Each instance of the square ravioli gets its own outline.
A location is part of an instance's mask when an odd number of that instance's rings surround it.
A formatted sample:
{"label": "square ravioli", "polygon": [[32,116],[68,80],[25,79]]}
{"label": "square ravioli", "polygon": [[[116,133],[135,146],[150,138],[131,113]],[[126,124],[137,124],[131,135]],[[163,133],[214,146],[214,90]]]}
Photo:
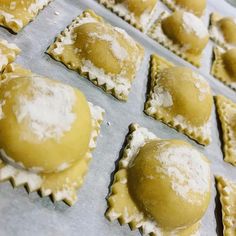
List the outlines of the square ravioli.
{"label": "square ravioli", "polygon": [[157,4],[157,0],[145,0],[147,1],[139,0],[121,0],[123,1],[117,0],[98,0],[99,2],[112,11],[129,23],[135,27],[142,31],[146,31],[149,26],[156,11]]}
{"label": "square ravioli", "polygon": [[223,133],[223,140],[224,160],[229,163],[230,163],[235,166],[236,166],[236,103],[233,102],[229,99],[221,95],[219,95],[215,97],[216,103],[216,107],[221,125]]}
{"label": "square ravioli", "polygon": [[201,19],[189,12],[180,11],[176,11],[173,13],[169,13],[165,11],[159,17],[149,30],[148,35],[153,39],[171,51],[185,60],[197,67],[200,67],[201,63],[200,63],[203,51],[207,45],[209,38],[208,31]]}
{"label": "square ravioli", "polygon": [[41,10],[53,0],[2,0],[0,6],[0,25],[9,29],[16,33],[20,31],[27,24],[34,19],[39,12]]}
{"label": "square ravioli", "polygon": [[217,184],[217,188],[220,196],[220,200],[222,209],[222,215],[223,231],[223,235],[226,236],[234,236],[236,232],[236,184],[221,176],[217,176],[216,178]]}
{"label": "square ravioli", "polygon": [[[106,217],[111,221],[118,220],[122,224],[129,224],[132,230],[139,229],[145,235],[174,235],[178,236],[193,235],[198,235],[201,219],[208,206],[210,198],[211,184],[209,161],[189,144],[179,140],[172,140],[160,139],[154,134],[147,129],[133,123],[130,127],[122,157],[119,162],[119,168],[115,174],[109,197],[107,198],[108,206]],[[182,212],[178,211],[181,206]]]}
{"label": "square ravioli", "polygon": [[212,64],[211,73],[214,77],[224,83],[231,88],[236,91],[236,48],[234,48],[227,50],[222,49],[218,47],[214,47],[214,60]]}
{"label": "square ravioli", "polygon": [[227,50],[232,48],[235,47],[236,47],[236,18],[230,17],[224,17],[217,13],[212,13],[210,16],[210,21],[209,28],[210,38],[217,44]]}
{"label": "square ravioli", "polygon": [[205,13],[206,5],[206,0],[197,0],[199,1],[193,0],[162,0],[163,3],[170,9],[174,11],[178,10],[182,10],[190,12],[194,14],[199,17],[200,17]]}
{"label": "square ravioli", "polygon": [[[2,135],[0,135],[0,181],[5,181],[10,180],[15,187],[23,185],[27,188],[29,192],[38,191],[41,196],[51,196],[54,201],[63,201],[72,206],[77,200],[77,191],[82,185],[92,157],[91,151],[96,147],[96,140],[99,134],[104,113],[103,109],[88,102],[84,96],[79,90],[58,82],[43,77],[35,74],[17,64],[11,64],[5,69],[1,79],[0,101],[1,106],[0,129]],[[9,136],[9,140],[4,138]]]}
{"label": "square ravioli", "polygon": [[0,73],[4,70],[7,65],[15,60],[17,56],[20,52],[20,50],[15,44],[9,43],[6,40],[0,39]]}
{"label": "square ravioli", "polygon": [[208,145],[211,140],[211,115],[213,107],[213,99],[210,87],[204,78],[190,69],[189,68],[176,66],[170,62],[161,57],[153,54],[151,57],[150,89],[147,95],[147,100],[145,105],[144,112],[155,119],[159,120],[178,131],[183,133],[199,143],[203,145]]}
{"label": "square ravioli", "polygon": [[133,79],[134,79],[142,61],[144,54],[144,48],[137,43],[122,29],[114,27],[107,23],[99,16],[90,10],[86,10],[81,15],[77,17],[67,29],[58,36],[55,42],[51,45],[47,51],[53,58],[65,64],[68,68],[79,72],[79,74],[89,79],[93,83],[120,100],[127,100]]}

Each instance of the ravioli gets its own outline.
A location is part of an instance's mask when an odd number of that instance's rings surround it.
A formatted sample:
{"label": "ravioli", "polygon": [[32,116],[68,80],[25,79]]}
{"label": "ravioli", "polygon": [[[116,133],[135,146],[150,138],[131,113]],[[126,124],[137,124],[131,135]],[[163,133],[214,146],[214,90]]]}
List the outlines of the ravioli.
{"label": "ravioli", "polygon": [[99,0],[99,2],[112,11],[132,25],[142,31],[146,31],[155,13],[157,4],[157,0],[145,0],[147,1],[139,0]]}
{"label": "ravioli", "polygon": [[151,55],[151,65],[150,90],[148,93],[144,111],[147,115],[151,116],[155,119],[159,120],[171,127],[185,134],[202,145],[208,145],[211,140],[211,115],[213,107],[213,99],[210,87],[205,79],[201,76],[193,71],[189,68],[175,66],[175,65],[156,55]]}
{"label": "ravioli", "polygon": [[224,177],[220,176],[216,176],[217,184],[217,188],[220,195],[220,200],[222,208],[222,220],[224,229],[223,230],[223,235],[226,236],[231,236],[235,235],[236,229],[236,183],[230,181]]}
{"label": "ravioli", "polygon": [[206,0],[197,0],[199,1],[193,0],[162,0],[162,2],[166,4],[168,8],[169,8],[174,11],[177,10],[184,10],[192,13],[199,17],[200,17],[205,13],[206,5]]}
{"label": "ravioli", "polygon": [[227,50],[222,49],[218,47],[217,47],[215,48],[214,49],[214,55],[215,55],[211,70],[211,74],[216,78],[227,85],[234,90],[236,90],[236,48],[234,48]]}
{"label": "ravioli", "polygon": [[236,47],[236,19],[232,17],[224,17],[217,13],[212,13],[210,17],[210,21],[209,30],[211,39],[217,44],[227,50],[228,49],[232,49],[230,48]]}
{"label": "ravioli", "polygon": [[82,185],[84,177],[87,171],[92,149],[96,146],[96,138],[97,138],[104,111],[100,108],[88,103],[85,97],[79,90],[63,84],[32,73],[18,65],[11,65],[6,68],[2,76],[0,95],[1,112],[0,121],[0,152],[1,156],[0,165],[0,180],[5,180],[12,179],[15,186],[26,185],[30,192],[35,191],[40,191],[43,196],[51,195],[55,201],[63,200],[70,205],[74,204],[77,198],[76,190]]}
{"label": "ravioli", "polygon": [[20,31],[27,24],[34,19],[39,12],[41,10],[53,0],[1,0],[0,11],[0,25],[9,29],[16,33]]}
{"label": "ravioli", "polygon": [[20,53],[20,49],[14,44],[7,42],[6,40],[0,39],[0,59],[1,57],[0,64],[0,73],[4,70],[6,66],[14,61],[19,53]]}
{"label": "ravioli", "polygon": [[215,99],[216,99],[216,106],[220,121],[223,133],[223,143],[224,157],[224,161],[225,161],[235,166],[236,166],[236,103],[233,102],[229,99],[221,95],[217,95]]}
{"label": "ravioli", "polygon": [[185,236],[197,234],[200,225],[200,221],[208,207],[211,193],[211,185],[209,161],[189,144],[179,140],[166,140],[160,139],[146,129],[136,124],[132,124],[127,139],[127,143],[123,152],[123,156],[119,162],[119,169],[116,173],[114,179],[108,199],[108,209],[105,216],[111,221],[118,219],[121,224],[129,224],[132,230],[136,229],[140,229],[143,235],[172,235]]}
{"label": "ravioli", "polygon": [[50,46],[47,52],[55,59],[65,64],[69,68],[79,72],[79,74],[88,78],[92,82],[117,98],[121,100],[127,100],[133,79],[134,79],[139,68],[144,55],[144,49],[137,43],[123,30],[106,23],[102,18],[98,16],[91,10],[87,10],[80,16],[56,39],[55,43]]}
{"label": "ravioli", "polygon": [[207,29],[201,20],[197,17],[191,13],[182,11],[175,11],[174,13],[170,14],[166,12],[163,12],[158,19],[152,26],[148,33],[148,35],[159,43],[195,66],[200,68],[200,62],[202,53],[208,43],[209,37]]}

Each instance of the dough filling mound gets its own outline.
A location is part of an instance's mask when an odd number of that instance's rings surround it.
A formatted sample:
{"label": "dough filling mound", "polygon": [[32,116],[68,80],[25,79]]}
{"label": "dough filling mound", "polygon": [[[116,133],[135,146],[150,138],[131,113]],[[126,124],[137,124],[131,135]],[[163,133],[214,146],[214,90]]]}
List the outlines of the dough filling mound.
{"label": "dough filling mound", "polygon": [[35,191],[40,191],[42,196],[47,196],[52,195],[53,200],[58,201],[63,200],[70,205],[74,204],[77,199],[77,190],[82,185],[84,177],[88,169],[88,164],[91,158],[91,151],[96,147],[96,139],[98,135],[104,112],[100,107],[97,107],[88,102],[83,94],[79,90],[63,84],[32,73],[32,72],[12,63],[4,71],[1,77],[0,88],[0,153],[1,157],[0,162],[0,180],[3,181],[11,179],[15,186],[25,185],[30,192]]}
{"label": "dough filling mound", "polygon": [[211,186],[209,161],[189,144],[180,140],[167,140],[159,139],[153,134],[146,129],[134,124],[131,127],[131,132],[128,138],[128,142],[125,148],[123,157],[120,161],[119,166],[119,171],[116,173],[111,194],[108,200],[109,208],[107,212],[107,216],[110,220],[119,219],[120,222],[129,223],[132,229],[139,228],[143,231],[144,235],[150,233],[154,235],[190,235],[197,233],[200,221],[209,206]]}
{"label": "dough filling mound", "polygon": [[192,64],[198,67],[200,66],[200,61],[201,55],[207,44],[209,39],[209,37],[207,29],[201,20],[197,17],[191,13],[182,11],[177,11],[171,14],[164,12],[162,13],[149,32],[150,37],[151,37],[161,44]]}

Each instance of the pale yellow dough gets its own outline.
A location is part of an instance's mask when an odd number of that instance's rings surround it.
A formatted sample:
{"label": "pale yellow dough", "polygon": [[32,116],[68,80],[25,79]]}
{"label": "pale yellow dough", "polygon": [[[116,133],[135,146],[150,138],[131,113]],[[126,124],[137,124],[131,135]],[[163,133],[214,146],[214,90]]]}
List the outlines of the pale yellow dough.
{"label": "pale yellow dough", "polygon": [[5,27],[8,28],[14,32],[18,32],[26,25],[36,17],[36,16],[39,12],[41,10],[53,0],[1,0],[0,9],[0,25]]}
{"label": "pale yellow dough", "polygon": [[148,33],[148,35],[159,43],[195,66],[200,68],[200,62],[202,54],[208,42],[209,38],[207,29],[201,20],[197,17],[191,13],[183,11],[176,11],[171,14],[164,11],[159,17],[157,21],[153,24]]}
{"label": "pale yellow dough", "polygon": [[222,221],[224,229],[223,234],[225,236],[235,236],[236,234],[236,183],[232,182],[225,178],[221,176],[217,176],[216,178],[217,182],[217,188],[220,195],[220,199],[222,210]]}
{"label": "pale yellow dough", "polygon": [[120,100],[127,100],[133,79],[134,79],[138,70],[144,54],[144,49],[129,36],[124,30],[114,27],[107,23],[100,17],[96,15],[93,11],[87,10],[80,16],[56,39],[55,43],[51,45],[47,52],[55,59],[62,62],[69,68],[77,71],[82,75],[86,77],[95,84],[102,88],[108,93],[110,93]]}
{"label": "pale yellow dough", "polygon": [[[207,208],[210,200],[210,191],[211,187],[209,162],[204,156],[197,151],[189,144],[179,140],[165,140],[159,139],[152,133],[136,124],[130,125],[130,132],[127,138],[127,143],[122,157],[119,163],[119,170],[116,172],[108,201],[108,208],[106,215],[109,220],[113,220],[118,219],[121,224],[129,224],[132,230],[139,228],[144,235],[168,236],[173,234],[179,236],[188,236],[197,233],[199,228],[199,223]],[[173,170],[176,175],[171,175]]]}
{"label": "pale yellow dough", "polygon": [[219,80],[227,85],[234,90],[236,90],[236,48],[233,48],[225,51],[225,50],[215,46],[214,51],[214,60],[212,64],[211,73],[213,76]]}
{"label": "pale yellow dough", "polygon": [[[88,164],[91,157],[91,151],[96,147],[96,139],[98,135],[104,112],[100,107],[97,107],[87,102],[83,94],[78,90],[63,84],[36,75],[16,64],[11,64],[5,69],[1,79],[1,88],[0,95],[2,110],[0,124],[1,135],[0,140],[1,157],[0,166],[0,180],[4,181],[10,178],[15,186],[25,185],[30,192],[35,191],[41,192],[42,196],[47,196],[51,195],[55,201],[63,200],[70,205],[74,204],[77,199],[77,190],[82,185],[84,177],[88,169]],[[67,122],[67,127],[60,126],[54,127],[52,122],[57,122],[51,116],[52,121],[45,119],[38,121],[35,115],[36,109],[42,113],[49,102],[51,110],[59,109],[50,99],[50,97],[55,97],[58,91],[62,97],[66,104],[63,108],[64,114],[60,122]],[[49,125],[42,135],[41,130],[37,130],[37,126],[43,129],[42,123]],[[69,96],[74,93],[74,98]],[[35,107],[40,104],[43,107]],[[51,114],[43,114],[47,117]],[[41,98],[49,100],[42,101]],[[71,106],[70,109],[65,106]]]}
{"label": "pale yellow dough", "polygon": [[174,11],[177,10],[184,10],[192,13],[196,15],[197,16],[201,17],[204,13],[206,8],[206,0],[197,0],[199,1],[193,0],[162,0],[162,2],[166,4],[170,9]]}
{"label": "pale yellow dough", "polygon": [[231,48],[232,48],[236,47],[236,18],[230,17],[224,17],[217,13],[212,13],[210,16],[210,23],[209,27],[210,37],[215,43],[227,50]]}
{"label": "pale yellow dough", "polygon": [[207,145],[211,142],[211,114],[213,106],[213,99],[210,87],[205,79],[190,69],[185,67],[178,67],[162,58],[156,55],[152,55],[151,60],[151,65],[150,90],[148,93],[144,111],[147,114],[158,120],[160,120],[171,127],[174,128],[200,143],[200,144]]}
{"label": "pale yellow dough", "polygon": [[142,31],[146,31],[149,25],[149,24],[153,17],[156,9],[157,4],[157,0],[145,0],[147,1],[139,0],[99,0],[99,2],[119,16],[135,27]]}
{"label": "pale yellow dough", "polygon": [[0,39],[0,73],[4,70],[6,66],[14,61],[19,53],[20,53],[20,49],[14,44],[7,42],[6,40]]}
{"label": "pale yellow dough", "polygon": [[216,99],[216,106],[219,117],[220,120],[223,133],[223,140],[224,160],[229,163],[230,163],[235,166],[236,166],[236,103],[235,103],[229,99],[221,95],[217,95],[215,99]]}

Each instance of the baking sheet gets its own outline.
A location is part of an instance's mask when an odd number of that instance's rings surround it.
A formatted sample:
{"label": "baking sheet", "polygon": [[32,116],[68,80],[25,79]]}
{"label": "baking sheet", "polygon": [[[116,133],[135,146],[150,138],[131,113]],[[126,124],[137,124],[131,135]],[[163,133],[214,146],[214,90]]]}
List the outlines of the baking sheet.
{"label": "baking sheet", "polygon": [[[18,57],[17,62],[37,73],[59,80],[81,89],[90,101],[104,108],[106,113],[100,136],[98,140],[97,147],[93,154],[93,158],[83,186],[78,193],[79,200],[73,207],[69,207],[62,202],[54,204],[47,198],[40,198],[37,193],[28,194],[23,187],[13,189],[9,182],[0,184],[0,236],[34,235],[105,236],[140,235],[138,230],[131,232],[127,225],[121,227],[116,221],[112,223],[106,220],[104,214],[107,208],[106,198],[112,175],[130,123],[136,122],[152,131],[161,138],[176,138],[185,140],[191,143],[211,160],[213,174],[220,174],[236,182],[236,168],[223,161],[223,157],[215,113],[213,114],[212,143],[205,148],[192,141],[183,135],[161,123],[154,120],[143,113],[143,109],[146,96],[147,81],[150,55],[156,53],[177,64],[187,66],[199,72],[208,80],[215,94],[222,94],[236,102],[236,93],[209,75],[212,53],[212,42],[209,43],[205,51],[201,69],[197,69],[164,48],[100,5],[94,0],[55,0],[42,11],[36,19],[17,35],[13,35],[4,28],[0,28],[0,37],[16,44],[22,49],[22,53]],[[127,103],[120,102],[96,87],[90,82],[76,73],[67,69],[64,65],[50,58],[45,52],[47,48],[54,40],[57,35],[78,15],[86,8],[93,9],[112,24],[125,29],[139,42],[145,46],[146,52],[142,66],[132,87],[129,99]],[[216,190],[213,181],[211,203],[202,222],[201,235],[206,236],[222,235],[222,229],[219,211],[219,202],[217,206]],[[207,26],[210,12],[217,11],[225,15],[230,15],[236,17],[236,9],[222,0],[208,0],[208,7],[204,21]],[[158,6],[158,13],[167,8],[159,1]]]}

